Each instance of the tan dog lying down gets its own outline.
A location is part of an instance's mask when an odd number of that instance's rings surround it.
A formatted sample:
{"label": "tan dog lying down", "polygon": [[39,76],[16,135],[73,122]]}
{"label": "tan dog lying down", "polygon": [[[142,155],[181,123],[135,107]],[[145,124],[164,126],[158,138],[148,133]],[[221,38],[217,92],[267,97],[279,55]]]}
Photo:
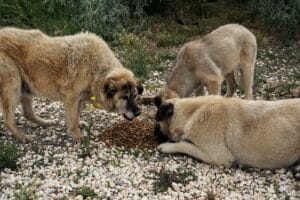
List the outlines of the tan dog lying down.
{"label": "tan dog lying down", "polygon": [[236,98],[224,98],[220,96],[206,96],[193,98],[171,99],[160,105],[156,115],[156,119],[159,123],[161,131],[176,143],[164,143],[158,146],[159,151],[166,153],[185,153],[208,163],[218,165],[231,166],[234,162],[260,168],[279,168],[288,166],[300,160],[300,99],[296,99],[273,101],[260,101],[244,100]]}
{"label": "tan dog lying down", "polygon": [[140,114],[141,112],[135,101],[136,95],[142,92],[142,87],[138,82],[133,73],[127,69],[123,67],[105,42],[94,34],[88,33],[82,33],[70,36],[58,37],[50,37],[46,35],[38,30],[24,30],[13,28],[4,28],[0,30],[0,107],[2,107],[4,124],[20,141],[30,140],[30,137],[24,134],[21,130],[16,127],[15,116],[15,110],[18,103],[21,102],[25,117],[30,120],[38,124],[45,126],[52,125],[53,121],[42,119],[34,114],[32,107],[32,97],[37,96],[44,97],[56,101],[63,101],[69,132],[75,140],[80,140],[81,136],[79,127],[80,119],[80,110],[83,100],[89,100],[92,96],[94,105],[101,104],[104,109],[114,112],[121,113],[128,119],[132,119]]}
{"label": "tan dog lying down", "polygon": [[236,91],[237,85],[234,75],[234,70],[239,67],[241,72],[241,82],[245,92],[245,99],[252,99],[252,86],[253,82],[254,66],[256,58],[257,45],[255,36],[246,28],[237,24],[229,24],[220,27],[198,40],[186,43],[179,51],[175,69],[167,81],[167,83],[157,94],[155,100],[156,105],[168,99],[178,97],[189,97],[195,90],[196,96],[204,95],[203,87],[206,86],[209,94],[212,95],[221,95],[221,84],[225,78],[227,85],[227,90],[226,97],[232,97]]}

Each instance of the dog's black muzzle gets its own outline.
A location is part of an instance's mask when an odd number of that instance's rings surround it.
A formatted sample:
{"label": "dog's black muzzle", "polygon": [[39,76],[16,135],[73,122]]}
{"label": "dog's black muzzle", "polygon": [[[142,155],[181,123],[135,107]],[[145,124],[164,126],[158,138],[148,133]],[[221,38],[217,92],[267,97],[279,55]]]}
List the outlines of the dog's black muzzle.
{"label": "dog's black muzzle", "polygon": [[163,143],[169,141],[169,139],[161,130],[159,123],[156,123],[154,130],[154,134],[156,139],[159,143]]}
{"label": "dog's black muzzle", "polygon": [[138,106],[133,98],[129,98],[127,104],[126,109],[131,112],[133,113],[134,117],[132,118],[130,118],[124,114],[123,115],[127,120],[132,121],[133,119],[141,114],[141,110]]}

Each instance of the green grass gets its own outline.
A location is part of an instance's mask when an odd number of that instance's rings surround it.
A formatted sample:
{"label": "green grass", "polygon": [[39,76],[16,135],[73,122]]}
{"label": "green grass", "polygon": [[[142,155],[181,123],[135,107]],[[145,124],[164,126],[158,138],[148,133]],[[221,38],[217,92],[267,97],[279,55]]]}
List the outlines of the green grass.
{"label": "green grass", "polygon": [[147,78],[148,74],[148,63],[147,56],[148,58],[148,53],[145,49],[142,44],[140,44],[136,46],[136,50],[132,53],[132,58],[131,63],[129,67],[134,73],[136,76],[143,80],[144,80]]}
{"label": "green grass", "polygon": [[90,156],[91,152],[93,148],[91,144],[90,145],[91,135],[92,133],[91,132],[92,124],[90,124],[86,127],[84,127],[84,130],[87,134],[87,136],[84,136],[81,141],[80,151],[78,155],[79,158],[85,158],[89,156]]}
{"label": "green grass", "polygon": [[9,142],[1,142],[0,145],[0,171],[1,171],[5,168],[9,168],[13,170],[15,170],[17,167],[17,160],[19,155],[18,154],[18,149],[15,143]]}
{"label": "green grass", "polygon": [[45,154],[43,146],[40,146],[38,143],[34,142],[31,144],[31,147],[32,151],[36,153],[36,154],[43,155]]}
{"label": "green grass", "polygon": [[191,181],[195,181],[197,178],[195,174],[191,171],[186,169],[180,168],[178,168],[177,171],[170,171],[165,169],[161,169],[161,170],[157,172],[153,171],[155,181],[153,184],[153,192],[154,190],[155,194],[160,193],[162,193],[168,190],[168,188],[172,188],[172,183],[175,183],[185,185],[189,183]]}
{"label": "green grass", "polygon": [[76,196],[80,195],[84,198],[82,199],[86,199],[90,197],[91,198],[97,198],[98,196],[92,188],[87,186],[83,186],[83,187],[78,188],[75,190],[75,194]]}
{"label": "green grass", "polygon": [[36,190],[40,185],[37,178],[34,178],[32,182],[28,185],[24,186],[20,186],[19,191],[17,192],[15,192],[14,196],[15,200],[38,200],[39,198]]}

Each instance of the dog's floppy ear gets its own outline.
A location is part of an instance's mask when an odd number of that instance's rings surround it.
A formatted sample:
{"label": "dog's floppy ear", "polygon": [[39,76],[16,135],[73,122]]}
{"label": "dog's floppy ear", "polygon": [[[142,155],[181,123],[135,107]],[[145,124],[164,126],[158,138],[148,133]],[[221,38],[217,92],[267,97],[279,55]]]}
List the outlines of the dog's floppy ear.
{"label": "dog's floppy ear", "polygon": [[137,90],[139,95],[143,93],[144,89],[142,85],[141,81],[137,80]]}
{"label": "dog's floppy ear", "polygon": [[154,104],[155,104],[157,108],[161,105],[162,101],[161,97],[155,96],[154,100]]}
{"label": "dog's floppy ear", "polygon": [[156,121],[160,122],[161,121],[166,119],[170,117],[174,114],[174,105],[171,103],[163,103],[158,109],[158,110],[155,117]]}
{"label": "dog's floppy ear", "polygon": [[113,83],[113,80],[109,79],[105,81],[103,88],[104,93],[105,93],[108,98],[112,98],[115,94],[117,91],[117,87],[116,89]]}

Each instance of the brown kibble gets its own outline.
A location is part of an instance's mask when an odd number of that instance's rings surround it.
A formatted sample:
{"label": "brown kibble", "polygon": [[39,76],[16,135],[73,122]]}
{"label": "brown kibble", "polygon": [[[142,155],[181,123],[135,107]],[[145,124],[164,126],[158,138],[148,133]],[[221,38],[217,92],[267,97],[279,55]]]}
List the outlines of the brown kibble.
{"label": "brown kibble", "polygon": [[114,124],[103,132],[99,137],[99,139],[109,146],[120,146],[127,148],[150,149],[156,148],[159,144],[158,138],[154,135],[155,122],[151,121],[141,121],[136,119],[130,122],[123,120]]}

